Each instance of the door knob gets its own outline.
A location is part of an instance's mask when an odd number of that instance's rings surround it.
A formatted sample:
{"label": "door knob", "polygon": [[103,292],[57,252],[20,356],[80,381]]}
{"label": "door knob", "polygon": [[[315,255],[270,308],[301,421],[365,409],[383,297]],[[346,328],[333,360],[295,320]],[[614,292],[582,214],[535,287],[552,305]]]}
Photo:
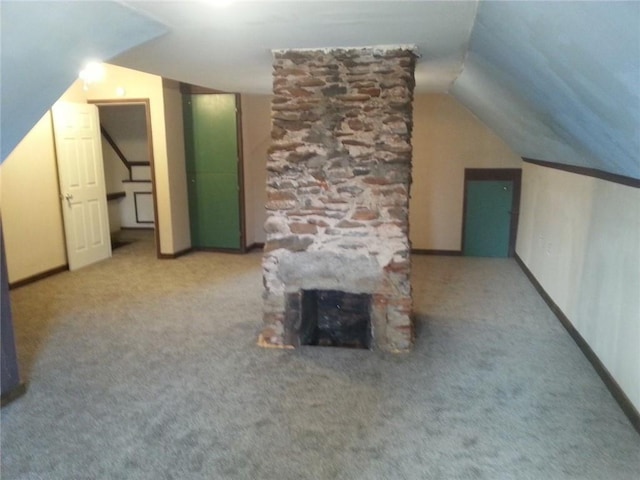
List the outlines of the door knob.
{"label": "door knob", "polygon": [[73,195],[71,193],[67,193],[66,195],[65,193],[65,199],[68,200],[69,200],[73,199]]}

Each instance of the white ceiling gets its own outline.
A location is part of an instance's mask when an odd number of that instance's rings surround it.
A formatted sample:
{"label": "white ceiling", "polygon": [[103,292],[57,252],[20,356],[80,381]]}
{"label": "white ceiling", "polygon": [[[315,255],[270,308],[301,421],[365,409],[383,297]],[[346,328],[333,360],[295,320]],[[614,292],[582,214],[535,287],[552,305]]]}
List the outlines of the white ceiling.
{"label": "white ceiling", "polygon": [[450,93],[500,136],[520,156],[597,169],[640,179],[640,87],[640,2],[494,1],[326,1],[238,0],[223,8],[215,5],[216,0],[171,1],[121,1],[144,16],[152,18],[167,27],[168,33],[109,60],[119,65],[202,86],[243,93],[270,93],[272,89],[271,49],[350,47],[385,45],[415,45],[421,57],[416,68],[416,91]]}
{"label": "white ceiling", "polygon": [[418,91],[447,92],[461,71],[477,8],[477,1],[307,1],[236,1],[225,7],[216,6],[214,1],[126,1],[122,3],[168,26],[170,33],[128,51],[109,62],[198,85],[224,90],[248,93],[270,93],[272,89],[271,49],[346,47],[385,45],[416,45],[421,56],[416,70],[416,87]]}
{"label": "white ceiling", "polygon": [[87,58],[100,58],[119,65],[202,86],[241,93],[271,93],[271,49],[349,47],[384,45],[415,45],[421,56],[415,72],[418,92],[448,92],[502,138],[519,156],[592,168],[640,180],[640,1],[625,2],[511,1],[327,1],[237,0],[225,9],[213,6],[213,0],[169,1],[1,1],[1,122],[3,159],[69,85]]}

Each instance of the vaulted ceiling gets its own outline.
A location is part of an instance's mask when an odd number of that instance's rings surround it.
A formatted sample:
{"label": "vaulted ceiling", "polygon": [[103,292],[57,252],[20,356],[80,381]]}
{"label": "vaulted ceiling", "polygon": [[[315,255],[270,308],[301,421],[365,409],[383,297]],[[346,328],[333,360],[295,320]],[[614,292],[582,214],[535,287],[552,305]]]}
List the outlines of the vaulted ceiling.
{"label": "vaulted ceiling", "polygon": [[[449,92],[499,135],[521,156],[597,169],[640,179],[640,2],[367,1],[237,1],[221,8],[205,0],[172,2],[161,1],[21,3],[7,18],[5,5],[12,2],[2,1],[2,128],[9,124],[5,111],[18,116],[26,88],[32,89],[44,80],[29,77],[44,69],[47,80],[57,80],[64,69],[67,86],[89,53],[116,64],[211,88],[251,93],[268,93],[271,88],[271,50],[289,48],[350,47],[373,45],[416,45],[421,56],[415,73],[418,92]],[[29,85],[21,89],[10,86],[27,77]],[[5,80],[9,80],[11,96],[5,95]],[[134,46],[148,39],[152,40],[125,51],[123,44]],[[33,49],[47,58],[34,58]]]}
{"label": "vaulted ceiling", "polygon": [[78,73],[88,59],[109,59],[125,50],[166,32],[166,27],[115,2],[55,1],[2,1],[0,3],[0,79],[0,95],[1,101],[0,122],[2,162],[7,157],[19,142],[78,77]]}

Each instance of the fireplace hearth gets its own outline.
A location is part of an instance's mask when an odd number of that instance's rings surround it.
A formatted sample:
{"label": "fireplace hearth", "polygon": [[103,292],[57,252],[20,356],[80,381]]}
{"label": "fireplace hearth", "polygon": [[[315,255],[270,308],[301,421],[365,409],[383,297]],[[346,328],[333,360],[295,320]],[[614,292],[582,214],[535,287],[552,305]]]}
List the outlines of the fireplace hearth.
{"label": "fireplace hearth", "polygon": [[411,315],[410,255],[408,211],[412,150],[411,139],[415,52],[407,47],[373,47],[356,49],[278,51],[274,53],[274,94],[272,102],[272,143],[267,164],[267,218],[265,225],[267,237],[263,256],[264,298],[264,325],[259,340],[260,346],[295,347],[301,345],[328,345],[380,349],[395,352],[411,349],[414,331]]}

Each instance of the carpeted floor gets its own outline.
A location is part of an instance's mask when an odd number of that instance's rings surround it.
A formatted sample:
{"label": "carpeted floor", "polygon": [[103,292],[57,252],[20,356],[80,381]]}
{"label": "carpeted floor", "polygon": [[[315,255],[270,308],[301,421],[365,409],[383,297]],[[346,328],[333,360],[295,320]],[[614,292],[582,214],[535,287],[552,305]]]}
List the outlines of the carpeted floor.
{"label": "carpeted floor", "polygon": [[155,260],[151,236],[144,236],[114,252],[114,258],[77,272],[68,272],[11,292],[21,371],[28,384],[28,394],[1,410],[2,479],[278,479],[638,479],[640,470],[640,439],[595,372],[512,260],[413,256],[413,283],[419,334],[413,353],[397,356],[375,352],[308,346],[295,351],[265,350],[254,345],[261,322],[261,289],[260,252],[246,255],[196,253],[174,260]]}

